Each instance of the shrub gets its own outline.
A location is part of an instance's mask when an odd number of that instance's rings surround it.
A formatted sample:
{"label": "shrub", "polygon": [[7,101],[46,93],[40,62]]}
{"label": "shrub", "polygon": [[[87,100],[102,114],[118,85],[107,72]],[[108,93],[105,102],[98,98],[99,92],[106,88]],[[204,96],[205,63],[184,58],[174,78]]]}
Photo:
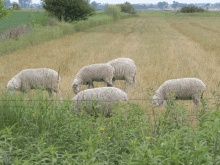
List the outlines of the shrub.
{"label": "shrub", "polygon": [[9,34],[9,39],[12,39],[19,40],[19,36],[23,34],[24,32],[25,34],[26,25],[22,24],[16,28],[11,30]]}
{"label": "shrub", "polygon": [[133,14],[137,14],[136,13],[133,7],[129,2],[125,2],[125,4],[117,5],[118,6],[122,7],[121,8],[121,12]]}
{"label": "shrub", "polygon": [[82,0],[44,0],[45,4],[43,4],[43,8],[51,14],[51,16],[53,16],[57,17],[59,21],[63,20],[66,22],[70,22],[82,20],[86,20],[89,18],[87,17],[95,14],[95,9],[90,6],[86,1]]}
{"label": "shrub", "polygon": [[200,12],[204,12],[204,9],[193,6],[184,6],[186,7],[182,7],[181,10],[182,13],[191,13]]}
{"label": "shrub", "polygon": [[121,10],[120,6],[110,6],[106,7],[106,9],[104,11],[105,14],[110,15],[114,17],[118,17],[120,15],[121,11]]}

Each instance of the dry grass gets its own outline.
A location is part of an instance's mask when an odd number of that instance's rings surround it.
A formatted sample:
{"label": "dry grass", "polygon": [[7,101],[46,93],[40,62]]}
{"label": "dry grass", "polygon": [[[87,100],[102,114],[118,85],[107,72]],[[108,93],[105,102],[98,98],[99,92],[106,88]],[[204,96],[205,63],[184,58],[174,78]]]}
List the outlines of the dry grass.
{"label": "dry grass", "polygon": [[[204,94],[205,97],[212,97],[211,91],[215,90],[220,80],[220,64],[219,59],[220,49],[219,45],[220,23],[219,19],[213,18],[201,18],[179,17],[173,16],[168,18],[150,17],[131,18],[119,21],[114,24],[100,26],[92,29],[86,32],[82,32],[60,39],[54,40],[38,46],[32,46],[27,49],[18,51],[0,58],[0,89],[4,89],[8,81],[20,71],[24,69],[33,68],[50,68],[58,71],[60,66],[60,75],[62,79],[60,85],[60,89],[63,99],[66,99],[68,95],[72,98],[74,94],[71,88],[71,84],[77,73],[83,66],[95,63],[104,63],[115,58],[124,57],[132,58],[137,66],[136,83],[136,91],[130,87],[128,93],[130,99],[148,99],[148,88],[153,86],[156,90],[165,80],[186,77],[196,77],[202,80],[208,87],[207,91]],[[193,106],[192,101],[179,101],[179,103],[184,105],[188,104],[191,110]],[[116,86],[123,89],[124,81],[116,81]],[[144,106],[148,105],[147,101],[132,101]],[[102,83],[94,82],[95,87],[107,86]],[[83,86],[82,90],[87,88],[87,86]],[[162,107],[158,109],[163,111]]]}

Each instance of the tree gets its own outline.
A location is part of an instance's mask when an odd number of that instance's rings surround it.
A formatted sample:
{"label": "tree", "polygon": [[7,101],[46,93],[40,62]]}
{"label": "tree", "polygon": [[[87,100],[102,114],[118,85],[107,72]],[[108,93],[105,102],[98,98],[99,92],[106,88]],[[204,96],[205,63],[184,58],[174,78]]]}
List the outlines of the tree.
{"label": "tree", "polygon": [[0,0],[0,21],[1,19],[2,21],[5,16],[8,20],[8,16],[11,16],[11,12],[13,12],[13,8],[12,10],[11,8],[5,9],[3,5],[6,3],[2,0]]}
{"label": "tree", "polygon": [[22,9],[21,8],[19,4],[15,2],[12,3],[13,9],[18,10]]}
{"label": "tree", "polygon": [[164,4],[161,2],[160,2],[156,5],[161,9],[163,9]]}
{"label": "tree", "polygon": [[178,8],[179,3],[174,1],[174,3],[170,6],[176,10],[177,6]]}
{"label": "tree", "polygon": [[95,9],[91,7],[88,3],[83,0],[44,0],[43,8],[52,16],[54,16],[60,20],[60,21],[63,20],[66,22],[70,22],[82,20],[86,20],[89,18],[87,17],[95,14]]}
{"label": "tree", "polygon": [[98,4],[94,1],[91,3],[91,6],[95,9],[96,8]]}

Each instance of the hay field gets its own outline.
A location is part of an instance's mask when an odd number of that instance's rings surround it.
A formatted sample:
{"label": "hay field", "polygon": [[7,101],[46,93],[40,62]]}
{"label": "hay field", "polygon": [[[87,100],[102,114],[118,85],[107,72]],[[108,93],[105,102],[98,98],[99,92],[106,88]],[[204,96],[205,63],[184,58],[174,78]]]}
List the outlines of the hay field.
{"label": "hay field", "polygon": [[[71,35],[64,38],[51,41],[38,46],[32,46],[27,49],[18,51],[0,58],[0,90],[3,90],[9,80],[19,72],[24,69],[33,68],[50,68],[58,71],[59,67],[62,80],[60,84],[60,89],[63,99],[72,98],[75,96],[71,88],[71,84],[77,73],[83,66],[96,63],[104,63],[116,58],[123,57],[133,58],[137,67],[136,80],[136,90],[129,88],[128,93],[129,99],[146,99],[149,97],[148,88],[153,86],[155,90],[165,81],[171,79],[187,77],[195,77],[200,79],[206,84],[208,88],[204,94],[204,97],[213,98],[212,91],[217,90],[217,86],[220,80],[220,56],[219,58],[220,50],[219,44],[220,38],[220,22],[219,18],[171,16],[161,17],[151,17],[147,14],[138,18],[132,18],[121,20],[113,24],[104,25]],[[178,101],[178,103],[185,105],[189,104],[189,109],[193,109],[193,101]],[[116,81],[116,87],[123,89],[124,81]],[[133,101],[145,107],[150,104],[145,101]],[[95,87],[99,87],[106,86],[106,84],[94,82]],[[87,86],[82,86],[81,90],[87,89]]]}

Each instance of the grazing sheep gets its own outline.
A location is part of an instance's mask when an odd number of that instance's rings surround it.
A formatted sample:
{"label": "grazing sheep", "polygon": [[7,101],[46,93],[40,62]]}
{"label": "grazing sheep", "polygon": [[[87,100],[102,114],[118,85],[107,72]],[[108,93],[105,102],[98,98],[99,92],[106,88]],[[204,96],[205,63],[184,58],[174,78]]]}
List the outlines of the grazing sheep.
{"label": "grazing sheep", "polygon": [[103,81],[110,86],[114,86],[112,85],[112,81],[114,70],[114,68],[109,64],[105,63],[101,63],[99,64],[94,64],[83,67],[78,73],[76,77],[73,81],[71,85],[73,89],[75,94],[79,93],[80,91],[80,86],[83,85],[88,85],[88,87],[89,89],[91,85],[93,89],[94,88],[93,81],[101,82]]}
{"label": "grazing sheep", "polygon": [[40,68],[36,69],[29,69],[23,70],[20,72],[9,81],[6,87],[8,89],[13,93],[14,89],[15,90],[21,91],[27,94],[31,89],[38,89],[47,90],[49,94],[50,98],[52,94],[52,91],[56,92],[59,97],[59,99],[62,103],[62,100],[61,95],[58,89],[59,85],[58,83],[59,83],[61,79],[57,72],[51,69],[43,68]]}
{"label": "grazing sheep", "polygon": [[[86,102],[87,109],[90,111],[91,111],[92,100],[99,101],[96,106],[96,108],[99,107],[104,104],[106,106],[103,108],[107,110],[109,106],[114,105],[111,103],[116,103],[120,100],[124,102],[128,101],[128,98],[126,93],[120,89],[113,87],[101,87],[99,88],[89,89],[79,92],[72,100],[75,102],[72,104],[72,108],[74,109],[78,109],[80,104],[83,102]],[[110,108],[111,110],[111,107]]]}
{"label": "grazing sheep", "polygon": [[126,82],[130,84],[130,85],[134,84],[133,85],[135,89],[135,84],[136,84],[135,80],[136,70],[137,70],[136,65],[135,65],[133,60],[129,58],[120,58],[109,61],[108,64],[114,67],[115,71],[114,72],[114,76],[112,82],[113,86],[115,86],[115,80],[125,80],[125,89],[124,89],[126,92]]}
{"label": "grazing sheep", "polygon": [[206,85],[200,80],[196,78],[183,78],[179,79],[175,79],[169,80],[163,83],[156,92],[152,99],[152,105],[163,106],[163,108],[166,102],[169,98],[169,93],[171,92],[175,92],[176,96],[176,99],[183,100],[193,100],[194,104],[194,111],[198,108],[198,104],[200,100],[200,95],[202,99],[203,92],[206,90]]}

